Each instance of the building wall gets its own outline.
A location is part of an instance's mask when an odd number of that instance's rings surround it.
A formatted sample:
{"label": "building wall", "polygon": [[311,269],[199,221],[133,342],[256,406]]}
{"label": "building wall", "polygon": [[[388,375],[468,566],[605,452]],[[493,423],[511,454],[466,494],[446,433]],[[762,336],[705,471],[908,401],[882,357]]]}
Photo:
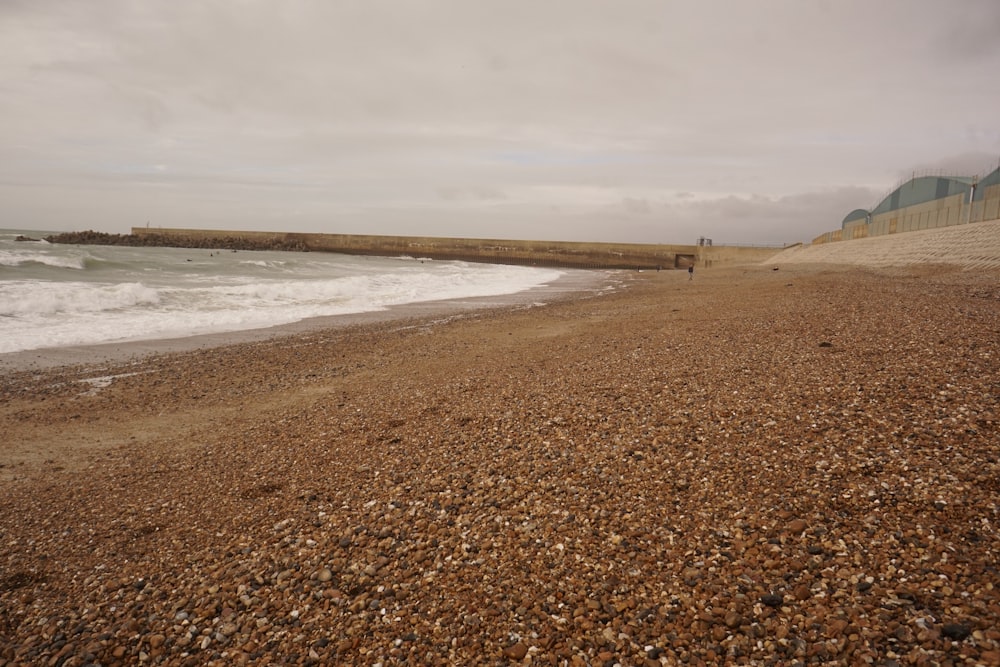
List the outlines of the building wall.
{"label": "building wall", "polygon": [[842,228],[842,240],[864,238],[869,235],[869,226],[865,220],[857,220],[845,224]]}
{"label": "building wall", "polygon": [[982,198],[978,198],[971,204],[969,216],[969,222],[977,222],[998,219],[1000,219],[1000,184],[993,184],[982,189]]}
{"label": "building wall", "polygon": [[970,202],[970,194],[968,190],[920,203],[889,210],[881,206],[871,213],[870,224],[862,220],[845,221],[841,229],[819,235],[811,242],[816,244],[901,233],[1000,219],[1000,183],[983,183],[976,189],[974,200]]}
{"label": "building wall", "polygon": [[843,239],[843,229],[838,229],[830,232],[826,232],[814,238],[811,243],[815,244],[828,243],[840,241]]}
{"label": "building wall", "polygon": [[944,198],[886,212],[872,215],[872,221],[870,225],[869,236],[874,236],[950,226],[967,222],[968,218],[964,216],[968,193],[959,193]]}

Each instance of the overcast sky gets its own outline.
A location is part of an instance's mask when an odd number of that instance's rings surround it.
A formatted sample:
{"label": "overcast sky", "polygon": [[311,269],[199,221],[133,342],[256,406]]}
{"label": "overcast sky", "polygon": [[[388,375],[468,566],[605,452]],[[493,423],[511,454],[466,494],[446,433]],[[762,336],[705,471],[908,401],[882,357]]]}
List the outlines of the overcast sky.
{"label": "overcast sky", "polygon": [[1000,5],[996,0],[780,0],[748,1],[695,0],[381,0],[251,1],[222,0],[0,0],[0,228],[122,232],[140,226],[693,244],[702,235],[722,244],[803,242],[837,227],[849,210],[872,207],[914,169],[986,174],[1000,158]]}

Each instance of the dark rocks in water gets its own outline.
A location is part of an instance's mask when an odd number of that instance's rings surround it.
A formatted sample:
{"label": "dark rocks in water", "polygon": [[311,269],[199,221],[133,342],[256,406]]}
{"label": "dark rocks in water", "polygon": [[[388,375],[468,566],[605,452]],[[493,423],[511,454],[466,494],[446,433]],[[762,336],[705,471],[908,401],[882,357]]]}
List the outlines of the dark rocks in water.
{"label": "dark rocks in water", "polygon": [[195,234],[188,235],[151,233],[138,235],[128,234],[113,234],[89,230],[80,232],[70,232],[47,236],[45,240],[51,243],[68,244],[144,247],[168,247],[241,250],[265,250],[298,251],[306,252],[310,250],[304,241],[297,239],[228,237],[201,237]]}
{"label": "dark rocks in water", "polygon": [[14,240],[18,242],[38,242],[41,240],[35,238],[29,237],[22,235],[18,235]]}

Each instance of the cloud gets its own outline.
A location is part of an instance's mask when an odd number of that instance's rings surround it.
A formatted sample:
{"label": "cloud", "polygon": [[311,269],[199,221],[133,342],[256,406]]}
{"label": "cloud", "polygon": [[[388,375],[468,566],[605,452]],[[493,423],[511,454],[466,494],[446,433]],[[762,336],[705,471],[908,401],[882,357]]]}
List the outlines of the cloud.
{"label": "cloud", "polygon": [[482,202],[506,200],[507,196],[501,191],[491,188],[484,187],[474,188],[452,187],[443,187],[436,190],[442,199],[450,201],[465,201]]}
{"label": "cloud", "polygon": [[[156,210],[159,224],[468,236],[657,241],[703,235],[745,241],[799,240],[838,227],[842,218],[923,165],[973,163],[961,156],[1000,156],[999,93],[992,82],[1000,68],[995,2],[972,0],[955,13],[924,0],[746,3],[562,0],[535,4],[441,0],[298,3],[209,1],[194,3],[111,0],[85,4],[55,1],[0,4],[0,150],[0,182],[9,219],[53,229],[91,227],[124,232],[140,210]],[[907,40],[887,39],[887,25]]]}
{"label": "cloud", "polygon": [[995,169],[1000,165],[1000,153],[991,154],[984,152],[968,152],[954,155],[944,155],[937,159],[922,163],[914,164],[910,171],[898,171],[899,179],[908,179],[914,175],[929,174],[937,174],[949,176],[982,176]]}
{"label": "cloud", "polygon": [[776,197],[760,195],[733,195],[715,198],[701,198],[686,192],[683,197],[664,198],[658,201],[638,200],[623,204],[620,215],[614,218],[616,232],[640,243],[645,235],[656,235],[664,243],[675,237],[689,243],[702,236],[713,239],[716,243],[784,244],[811,240],[822,233],[839,227],[842,219],[852,208],[871,206],[880,193],[876,190],[854,187],[846,187],[823,191]]}
{"label": "cloud", "polygon": [[622,203],[626,211],[627,212],[634,215],[646,215],[652,212],[652,208],[648,200],[641,198],[625,198]]}

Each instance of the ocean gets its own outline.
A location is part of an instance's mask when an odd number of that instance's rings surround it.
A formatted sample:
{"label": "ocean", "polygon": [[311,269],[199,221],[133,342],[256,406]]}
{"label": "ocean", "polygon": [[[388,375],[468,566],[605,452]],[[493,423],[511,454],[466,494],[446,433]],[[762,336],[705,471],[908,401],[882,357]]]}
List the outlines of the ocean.
{"label": "ocean", "polygon": [[316,317],[375,311],[406,303],[512,294],[550,283],[566,272],[557,269],[433,260],[409,257],[385,258],[318,253],[69,245],[14,240],[20,235],[39,240],[53,232],[0,229],[0,353],[56,347],[171,338],[264,328]]}

